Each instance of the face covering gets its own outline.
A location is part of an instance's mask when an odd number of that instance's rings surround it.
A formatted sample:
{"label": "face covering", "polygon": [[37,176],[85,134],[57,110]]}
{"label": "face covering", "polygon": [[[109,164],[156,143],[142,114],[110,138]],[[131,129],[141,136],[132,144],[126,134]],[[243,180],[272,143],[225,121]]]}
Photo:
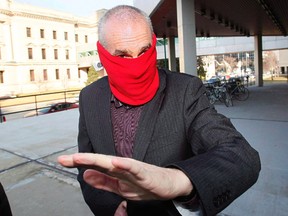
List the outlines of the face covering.
{"label": "face covering", "polygon": [[98,52],[100,60],[108,75],[109,84],[112,92],[115,97],[123,103],[135,106],[144,104],[150,101],[155,95],[159,86],[159,77],[157,68],[156,63],[157,59],[156,48],[156,44],[157,40],[155,35],[153,35],[153,39],[152,46],[144,53],[140,56],[136,58],[123,58],[118,56],[114,56],[109,53],[98,41],[97,44]]}

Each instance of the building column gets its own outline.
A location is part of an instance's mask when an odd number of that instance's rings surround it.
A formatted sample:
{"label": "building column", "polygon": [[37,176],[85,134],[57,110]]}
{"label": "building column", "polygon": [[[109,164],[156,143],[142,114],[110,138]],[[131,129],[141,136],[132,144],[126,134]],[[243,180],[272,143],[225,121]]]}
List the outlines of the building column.
{"label": "building column", "polygon": [[256,35],[254,38],[254,59],[256,82],[256,86],[262,87],[263,85],[263,66],[262,45],[262,35]]}
{"label": "building column", "polygon": [[169,52],[169,70],[174,71],[176,71],[176,57],[175,42],[175,37],[170,37],[168,38]]}
{"label": "building column", "polygon": [[179,51],[179,57],[180,71],[193,75],[197,75],[197,66],[196,43],[196,28],[195,19],[194,0],[177,0],[177,17],[178,29]]}

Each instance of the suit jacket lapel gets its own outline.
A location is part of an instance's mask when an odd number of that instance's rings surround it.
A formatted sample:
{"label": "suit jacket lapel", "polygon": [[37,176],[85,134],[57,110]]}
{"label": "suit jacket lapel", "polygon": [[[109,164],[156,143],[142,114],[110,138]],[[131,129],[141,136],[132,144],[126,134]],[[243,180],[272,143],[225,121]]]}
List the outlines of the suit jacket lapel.
{"label": "suit jacket lapel", "polygon": [[97,121],[102,123],[99,127],[100,134],[99,135],[99,144],[98,146],[99,150],[102,154],[115,155],[116,155],[114,142],[113,135],[110,110],[111,100],[111,92],[109,86],[107,88],[108,82],[105,83],[101,83],[103,84],[99,89],[101,90],[98,92],[98,96],[97,99],[99,100],[94,103],[97,104],[96,111],[97,113],[99,109],[101,111],[99,115],[98,116],[99,119]]}
{"label": "suit jacket lapel", "polygon": [[143,109],[137,130],[134,144],[133,155],[132,157],[137,160],[143,161],[153,133],[154,127],[155,124],[157,119],[158,113],[160,109],[164,95],[164,90],[166,86],[166,76],[164,72],[159,71],[160,84],[159,89],[156,94],[154,98],[148,103],[144,105]]}

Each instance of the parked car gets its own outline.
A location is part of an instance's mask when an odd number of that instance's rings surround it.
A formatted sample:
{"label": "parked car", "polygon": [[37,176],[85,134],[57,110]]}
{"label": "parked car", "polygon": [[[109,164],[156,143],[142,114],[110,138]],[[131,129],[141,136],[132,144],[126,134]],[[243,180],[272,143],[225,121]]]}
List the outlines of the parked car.
{"label": "parked car", "polygon": [[0,107],[0,123],[6,122],[6,118],[4,114],[3,115],[2,111]]}
{"label": "parked car", "polygon": [[76,103],[68,102],[60,102],[52,104],[47,107],[42,108],[37,110],[37,113],[36,111],[32,111],[24,115],[24,117],[30,117],[40,115],[46,114],[53,113],[66,110],[78,108],[80,106]]}
{"label": "parked car", "polygon": [[221,79],[218,77],[214,77],[210,78],[209,80],[207,80],[206,84],[210,86],[219,86],[221,83]]}

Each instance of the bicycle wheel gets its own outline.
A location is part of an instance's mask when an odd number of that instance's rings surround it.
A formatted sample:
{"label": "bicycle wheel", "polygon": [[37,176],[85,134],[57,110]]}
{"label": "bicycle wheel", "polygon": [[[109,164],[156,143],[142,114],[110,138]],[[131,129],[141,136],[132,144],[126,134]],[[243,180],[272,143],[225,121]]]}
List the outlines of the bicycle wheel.
{"label": "bicycle wheel", "polygon": [[221,100],[220,101],[225,104],[226,107],[233,106],[232,98],[231,97],[229,93],[227,92],[222,92],[221,96]]}
{"label": "bicycle wheel", "polygon": [[240,101],[244,101],[248,99],[249,95],[249,91],[246,87],[242,86],[240,88],[239,86],[239,91],[236,95],[235,93],[235,99]]}
{"label": "bicycle wheel", "polygon": [[209,99],[208,97],[210,104],[214,105],[213,104],[216,102],[216,98],[212,95],[210,95]]}
{"label": "bicycle wheel", "polygon": [[226,97],[226,92],[219,92],[218,99],[221,103],[225,103]]}
{"label": "bicycle wheel", "polygon": [[227,107],[229,107],[233,106],[233,103],[231,95],[227,92],[226,93],[226,97],[224,102]]}
{"label": "bicycle wheel", "polygon": [[214,97],[214,93],[212,88],[206,88],[206,95],[210,103],[210,104],[214,104],[216,100],[215,95]]}
{"label": "bicycle wheel", "polygon": [[215,102],[215,100],[213,98],[213,94],[212,96],[210,92],[206,92],[207,99],[208,99],[210,104],[214,104]]}

